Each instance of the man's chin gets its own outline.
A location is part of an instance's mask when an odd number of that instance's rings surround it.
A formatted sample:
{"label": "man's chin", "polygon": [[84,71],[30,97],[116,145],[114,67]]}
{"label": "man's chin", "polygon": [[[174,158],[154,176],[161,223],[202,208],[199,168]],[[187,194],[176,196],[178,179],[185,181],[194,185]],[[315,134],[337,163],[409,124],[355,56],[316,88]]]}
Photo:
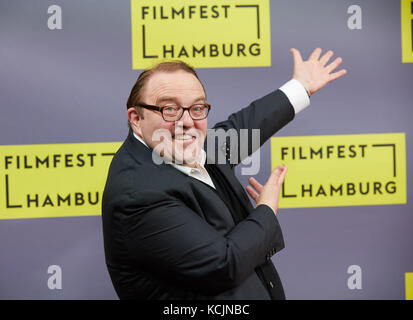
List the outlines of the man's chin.
{"label": "man's chin", "polygon": [[198,139],[194,138],[193,139],[181,140],[174,140],[174,145],[173,143],[174,149],[173,156],[174,160],[173,162],[177,164],[191,165],[195,165],[199,163],[201,148]]}

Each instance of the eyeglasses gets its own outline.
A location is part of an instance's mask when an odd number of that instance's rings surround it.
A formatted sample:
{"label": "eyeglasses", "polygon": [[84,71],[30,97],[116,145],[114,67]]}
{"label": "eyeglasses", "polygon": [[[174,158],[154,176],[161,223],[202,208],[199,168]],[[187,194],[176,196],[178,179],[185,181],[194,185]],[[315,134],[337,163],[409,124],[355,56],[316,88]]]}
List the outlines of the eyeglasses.
{"label": "eyeglasses", "polygon": [[143,107],[143,108],[157,111],[161,112],[162,116],[164,120],[170,122],[174,122],[180,120],[183,115],[184,111],[187,110],[190,116],[193,120],[202,120],[207,118],[211,105],[206,103],[202,104],[195,104],[188,107],[183,107],[173,104],[166,105],[161,107],[157,106],[144,104],[143,103],[139,103],[135,105],[138,107]]}

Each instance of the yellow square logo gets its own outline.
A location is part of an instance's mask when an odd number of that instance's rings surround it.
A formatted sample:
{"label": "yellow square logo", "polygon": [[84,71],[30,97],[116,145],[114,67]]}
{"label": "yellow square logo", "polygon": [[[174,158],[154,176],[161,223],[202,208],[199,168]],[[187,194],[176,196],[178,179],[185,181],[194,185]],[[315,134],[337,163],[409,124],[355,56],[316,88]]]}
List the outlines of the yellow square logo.
{"label": "yellow square logo", "polygon": [[413,273],[405,273],[405,284],[406,296],[406,300],[413,300]]}
{"label": "yellow square logo", "polygon": [[365,134],[285,137],[271,137],[271,155],[272,169],[281,164],[286,165],[289,169],[282,188],[279,208],[321,207],[402,204],[406,204],[406,150],[404,133],[384,133],[380,134]]}
{"label": "yellow square logo", "polygon": [[103,143],[47,144],[39,145],[12,145],[0,146],[0,197],[6,201],[0,201],[0,219],[10,219],[56,217],[101,215],[101,200],[109,166],[113,156],[120,146],[122,142],[105,142]]}
{"label": "yellow square logo", "polygon": [[401,0],[401,31],[402,53],[402,63],[413,63],[413,0]]}
{"label": "yellow square logo", "polygon": [[144,69],[162,61],[179,59],[184,61],[196,68],[241,67],[271,66],[270,15],[269,0],[211,0],[207,1],[195,0],[186,1],[174,0],[165,1],[157,0],[131,0],[132,68],[137,69]]}

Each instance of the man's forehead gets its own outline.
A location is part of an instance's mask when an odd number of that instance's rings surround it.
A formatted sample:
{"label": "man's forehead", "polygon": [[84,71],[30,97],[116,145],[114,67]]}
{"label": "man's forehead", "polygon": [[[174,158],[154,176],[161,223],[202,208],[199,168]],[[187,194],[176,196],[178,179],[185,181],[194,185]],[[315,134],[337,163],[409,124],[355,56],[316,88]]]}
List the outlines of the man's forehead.
{"label": "man's forehead", "polygon": [[160,71],[152,74],[144,88],[144,95],[159,95],[165,93],[165,94],[169,93],[170,94],[176,92],[177,94],[186,92],[190,93],[192,92],[199,95],[201,93],[205,95],[203,87],[199,80],[192,74],[188,72],[181,70],[170,72],[164,72]]}

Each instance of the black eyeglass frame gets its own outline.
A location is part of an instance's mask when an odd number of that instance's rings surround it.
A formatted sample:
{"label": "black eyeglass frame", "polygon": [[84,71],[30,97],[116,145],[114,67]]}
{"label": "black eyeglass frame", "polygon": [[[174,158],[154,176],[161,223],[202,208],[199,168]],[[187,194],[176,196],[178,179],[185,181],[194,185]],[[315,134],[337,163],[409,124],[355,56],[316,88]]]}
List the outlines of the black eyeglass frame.
{"label": "black eyeglass frame", "polygon": [[[180,116],[175,120],[169,120],[165,119],[163,112],[163,108],[164,109],[171,106],[172,105],[168,105],[161,107],[142,103],[138,103],[134,106],[138,107],[142,107],[146,109],[153,110],[161,112],[161,114],[164,120],[168,122],[172,122],[179,121],[182,117],[185,111],[188,110],[188,112],[191,118],[196,121],[197,120],[201,120],[206,119],[208,115],[211,108],[211,105],[206,103],[201,103],[192,105],[188,107],[184,107],[180,106],[179,107],[183,110]],[[200,105],[204,105],[207,109],[207,111],[205,117],[198,119],[194,119],[190,113],[190,109],[195,106],[199,106]]]}

